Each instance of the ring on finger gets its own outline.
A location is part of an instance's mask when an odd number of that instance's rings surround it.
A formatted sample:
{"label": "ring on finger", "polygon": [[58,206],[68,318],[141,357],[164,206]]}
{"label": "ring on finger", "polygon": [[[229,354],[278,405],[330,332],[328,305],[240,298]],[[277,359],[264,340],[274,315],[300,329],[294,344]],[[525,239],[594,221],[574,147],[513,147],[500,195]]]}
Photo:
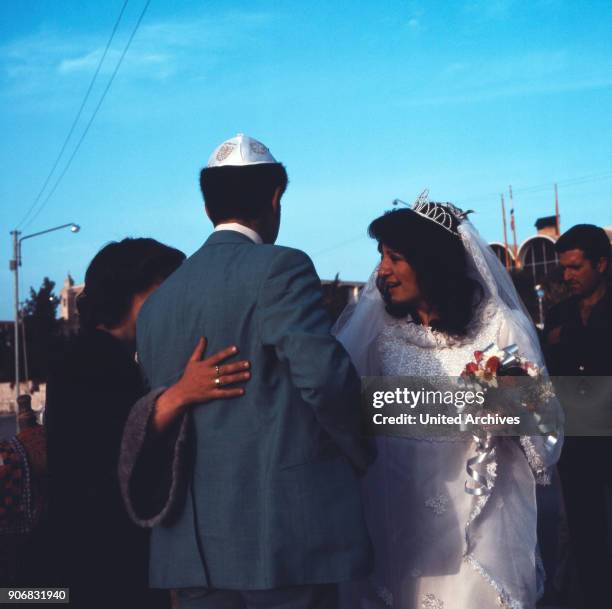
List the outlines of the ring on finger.
{"label": "ring on finger", "polygon": [[217,378],[221,377],[220,376],[220,369],[219,365],[215,365],[215,373]]}
{"label": "ring on finger", "polygon": [[216,377],[214,380],[214,382],[216,386],[220,386],[221,384],[221,379],[220,377]]}

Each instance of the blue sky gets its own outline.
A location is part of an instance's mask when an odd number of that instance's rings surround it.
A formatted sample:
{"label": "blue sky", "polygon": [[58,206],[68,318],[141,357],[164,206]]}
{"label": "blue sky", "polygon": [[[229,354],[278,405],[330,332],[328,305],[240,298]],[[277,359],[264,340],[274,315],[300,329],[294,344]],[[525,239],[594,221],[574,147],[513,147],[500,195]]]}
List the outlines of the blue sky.
{"label": "blue sky", "polygon": [[[563,229],[581,221],[612,225],[612,5],[609,1],[503,0],[348,2],[152,2],[99,112],[69,170],[34,222],[20,226],[26,234],[74,220],[83,226],[77,235],[62,231],[24,242],[21,290],[40,285],[45,274],[60,284],[68,271],[80,282],[90,259],[105,242],[127,236],[151,236],[193,254],[210,232],[198,188],[198,173],[216,144],[240,131],[262,140],[287,167],[291,182],[284,201],[280,244],[299,247],[311,255],[322,278],[365,280],[377,260],[376,246],[364,236],[368,222],[385,210],[396,196],[410,202],[426,187],[434,199],[453,201],[477,212],[472,219],[487,239],[501,239],[499,194],[513,184],[519,241],[531,235],[536,217],[554,213],[553,182],[558,182]],[[0,4],[0,127],[1,133],[0,228],[7,262],[11,255],[10,231],[20,222],[40,190],[81,103],[124,0],[82,1],[6,0]],[[99,98],[146,0],[130,0],[88,103],[56,174],[61,172]],[[12,278],[5,263],[0,274],[0,320],[12,317]]]}

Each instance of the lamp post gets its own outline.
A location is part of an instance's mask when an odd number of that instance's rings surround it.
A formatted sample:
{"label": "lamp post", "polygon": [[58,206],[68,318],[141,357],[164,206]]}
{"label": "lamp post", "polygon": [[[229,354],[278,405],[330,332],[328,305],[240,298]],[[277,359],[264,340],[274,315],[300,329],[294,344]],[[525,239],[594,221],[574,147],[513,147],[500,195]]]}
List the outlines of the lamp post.
{"label": "lamp post", "polygon": [[70,228],[71,232],[75,233],[80,230],[80,226],[73,223],[69,223],[20,237],[21,233],[19,230],[10,231],[13,238],[13,257],[10,261],[9,266],[10,270],[14,272],[14,313],[15,317],[14,338],[15,378],[15,400],[17,405],[17,399],[20,394],[20,373],[19,350],[19,268],[21,265],[21,243],[25,240],[58,230],[66,228]]}
{"label": "lamp post", "polygon": [[544,326],[544,313],[543,302],[545,294],[545,290],[541,284],[536,284],[534,288],[538,302],[539,314],[539,321],[536,325],[538,329],[543,330]]}

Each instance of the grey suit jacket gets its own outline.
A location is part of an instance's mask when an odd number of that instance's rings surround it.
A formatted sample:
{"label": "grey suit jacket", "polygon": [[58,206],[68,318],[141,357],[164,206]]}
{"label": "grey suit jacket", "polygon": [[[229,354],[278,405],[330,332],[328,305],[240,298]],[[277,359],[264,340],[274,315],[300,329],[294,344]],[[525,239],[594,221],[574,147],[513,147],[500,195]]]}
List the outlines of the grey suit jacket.
{"label": "grey suit jacket", "polygon": [[[239,358],[250,359],[253,373],[244,397],[191,406],[174,449],[171,505],[166,504],[156,516],[139,514],[130,498],[129,481],[139,449],[146,443],[146,420],[152,410],[154,394],[135,408],[126,432],[122,460],[124,492],[134,519],[152,526],[150,578],[154,587],[171,588],[203,586],[230,589],[266,589],[302,584],[338,582],[365,576],[371,568],[371,551],[360,500],[358,473],[366,468],[371,457],[360,431],[359,380],[345,350],[330,334],[330,323],[321,303],[320,282],[309,258],[301,251],[278,246],[257,245],[236,231],[217,231],[144,303],[137,324],[139,358],[151,387],[167,386],[178,379],[200,335],[208,338],[208,355],[231,344],[239,345]],[[181,485],[175,478],[183,477],[183,493],[177,492]]]}

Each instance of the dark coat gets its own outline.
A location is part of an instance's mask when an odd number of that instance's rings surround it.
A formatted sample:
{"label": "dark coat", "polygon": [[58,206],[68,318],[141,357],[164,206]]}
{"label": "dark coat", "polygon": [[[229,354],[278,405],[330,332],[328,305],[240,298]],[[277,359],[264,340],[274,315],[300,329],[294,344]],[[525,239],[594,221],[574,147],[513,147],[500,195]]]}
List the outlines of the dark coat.
{"label": "dark coat", "polygon": [[131,406],[144,392],[142,377],[133,357],[122,343],[106,332],[92,331],[78,337],[55,358],[48,383],[45,423],[47,433],[49,485],[49,572],[57,584],[71,587],[71,604],[89,607],[127,607],[138,601],[150,601],[147,580],[148,550],[148,532],[139,528],[129,520],[120,496],[117,471],[120,443],[124,425]]}
{"label": "dark coat", "polygon": [[[605,295],[593,308],[586,324],[582,323],[578,298],[572,297],[558,304],[549,311],[544,331],[546,360],[549,371],[554,380],[558,398],[565,409],[565,430],[567,436],[612,436],[612,359],[609,353],[612,342],[612,290],[609,286]],[[553,345],[548,344],[547,335],[556,328],[561,328],[560,341]],[[565,441],[563,460],[567,460],[573,441]]]}
{"label": "dark coat", "polygon": [[[548,311],[544,332],[547,363],[550,374],[554,376],[612,376],[612,358],[609,353],[612,340],[612,286],[607,289],[603,298],[594,307],[585,325],[580,318],[579,300],[577,297],[572,297],[557,304]],[[548,334],[557,327],[561,328],[559,344],[549,345],[547,341]]]}

